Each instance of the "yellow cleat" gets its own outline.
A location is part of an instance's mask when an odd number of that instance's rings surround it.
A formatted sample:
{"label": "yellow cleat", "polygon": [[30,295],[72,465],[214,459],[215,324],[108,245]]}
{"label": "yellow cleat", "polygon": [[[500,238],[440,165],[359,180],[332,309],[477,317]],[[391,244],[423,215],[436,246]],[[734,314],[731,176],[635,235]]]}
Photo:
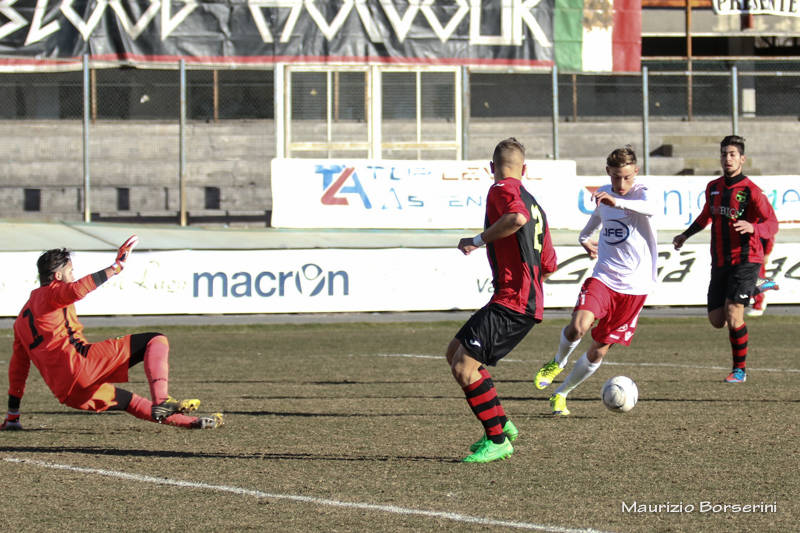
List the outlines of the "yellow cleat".
{"label": "yellow cleat", "polygon": [[170,416],[176,413],[185,413],[195,411],[199,406],[201,402],[197,399],[191,399],[178,401],[168,395],[167,399],[160,403],[152,405],[151,410],[151,417],[157,422],[161,423],[167,419]]}
{"label": "yellow cleat", "polygon": [[554,359],[542,366],[534,378],[534,384],[537,389],[544,389],[551,384],[555,377],[559,375],[563,370]]}
{"label": "yellow cleat", "polygon": [[571,412],[567,409],[566,402],[566,397],[560,394],[555,394],[548,398],[551,406],[552,414],[555,416],[568,416]]}
{"label": "yellow cleat", "polygon": [[199,399],[187,399],[179,401],[178,411],[182,413],[186,413],[196,411],[199,407],[201,403]]}

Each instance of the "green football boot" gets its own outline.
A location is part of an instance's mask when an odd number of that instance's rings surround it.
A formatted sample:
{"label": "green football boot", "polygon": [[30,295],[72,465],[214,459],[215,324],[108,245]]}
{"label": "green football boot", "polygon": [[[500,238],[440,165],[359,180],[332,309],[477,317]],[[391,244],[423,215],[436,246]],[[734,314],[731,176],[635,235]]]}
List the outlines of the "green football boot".
{"label": "green football boot", "polygon": [[486,442],[479,450],[463,459],[463,462],[468,463],[486,463],[498,460],[503,460],[510,456],[513,452],[513,447],[508,438],[505,438],[502,444],[496,444],[490,440],[487,440]]}
{"label": "green football boot", "polygon": [[[519,432],[515,425],[508,419],[506,423],[503,427],[503,430],[507,437],[509,441],[513,442],[518,438]],[[485,443],[488,439],[484,432],[484,435],[470,446],[470,451],[475,452],[479,450]]]}

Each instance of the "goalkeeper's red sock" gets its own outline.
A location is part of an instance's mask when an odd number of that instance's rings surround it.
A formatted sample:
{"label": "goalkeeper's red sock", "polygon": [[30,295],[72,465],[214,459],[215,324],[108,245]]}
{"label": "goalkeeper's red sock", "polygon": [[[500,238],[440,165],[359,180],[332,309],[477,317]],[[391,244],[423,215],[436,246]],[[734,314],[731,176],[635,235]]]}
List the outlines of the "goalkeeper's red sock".
{"label": "goalkeeper's red sock", "polygon": [[136,394],[133,393],[130,401],[125,409],[129,413],[136,417],[144,420],[153,421],[151,414],[152,402]]}
{"label": "goalkeeper's red sock", "polygon": [[143,361],[144,370],[149,384],[152,402],[156,404],[162,403],[168,396],[168,385],[169,367],[168,363],[169,347],[168,341],[166,337],[161,334],[152,338],[147,344]]}
{"label": "goalkeeper's red sock", "polygon": [[[154,422],[151,414],[152,402],[136,394],[132,394],[132,397],[126,409],[127,412],[138,418],[149,421]],[[168,417],[165,421],[166,424],[179,427],[190,428],[197,419],[196,417],[191,417],[180,413],[176,413]]]}

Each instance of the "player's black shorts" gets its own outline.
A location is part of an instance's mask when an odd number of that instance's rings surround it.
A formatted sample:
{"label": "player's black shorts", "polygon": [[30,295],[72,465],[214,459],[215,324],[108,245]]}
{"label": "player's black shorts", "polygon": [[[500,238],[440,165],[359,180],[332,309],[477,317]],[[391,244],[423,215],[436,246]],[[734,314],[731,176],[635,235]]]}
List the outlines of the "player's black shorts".
{"label": "player's black shorts", "polygon": [[747,306],[755,290],[759,271],[761,266],[759,263],[745,263],[736,265],[712,268],[707,298],[707,310],[710,311],[724,306],[726,299]]}
{"label": "player's black shorts", "polygon": [[473,314],[454,337],[459,340],[471,357],[486,365],[494,365],[517,345],[537,322],[534,317],[519,313],[495,303],[490,303]]}

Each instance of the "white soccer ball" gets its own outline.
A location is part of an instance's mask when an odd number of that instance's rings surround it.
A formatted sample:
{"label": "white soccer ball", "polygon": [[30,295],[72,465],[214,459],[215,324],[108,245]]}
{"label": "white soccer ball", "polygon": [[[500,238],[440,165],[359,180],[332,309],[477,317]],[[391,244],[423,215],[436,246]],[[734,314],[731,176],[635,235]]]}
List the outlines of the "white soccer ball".
{"label": "white soccer ball", "polygon": [[625,376],[617,376],[609,379],[603,386],[602,391],[602,400],[605,406],[610,410],[616,412],[628,412],[634,407],[638,400],[638,388],[633,380]]}

